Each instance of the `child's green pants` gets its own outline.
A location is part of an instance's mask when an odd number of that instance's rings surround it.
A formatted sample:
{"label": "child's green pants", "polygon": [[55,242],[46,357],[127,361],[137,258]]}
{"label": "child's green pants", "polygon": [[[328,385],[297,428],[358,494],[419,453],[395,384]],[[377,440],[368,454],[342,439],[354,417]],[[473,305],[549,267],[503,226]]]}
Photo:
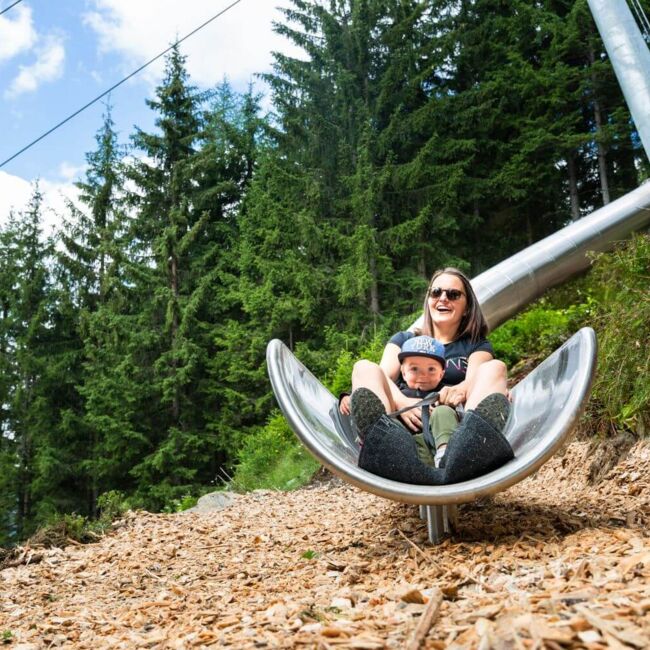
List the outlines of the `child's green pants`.
{"label": "child's green pants", "polygon": [[[441,405],[432,409],[430,416],[430,428],[436,445],[436,449],[449,442],[452,433],[458,425],[458,420],[454,409],[446,405]],[[425,463],[430,466],[434,467],[434,456],[425,443],[423,434],[419,433],[414,436],[416,444],[419,458]]]}

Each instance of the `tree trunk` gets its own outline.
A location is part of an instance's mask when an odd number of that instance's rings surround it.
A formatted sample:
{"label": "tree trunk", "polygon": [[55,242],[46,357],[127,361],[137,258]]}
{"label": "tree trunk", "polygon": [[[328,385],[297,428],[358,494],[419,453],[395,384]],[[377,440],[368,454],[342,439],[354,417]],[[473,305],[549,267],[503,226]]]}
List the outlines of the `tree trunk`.
{"label": "tree trunk", "polygon": [[567,157],[567,165],[569,180],[569,188],[570,202],[571,216],[573,220],[577,220],[580,216],[580,211],[577,181],[577,175],[575,161],[575,156],[574,152],[570,152]]}
{"label": "tree trunk", "polygon": [[527,243],[530,247],[534,242],[534,238],[532,222],[528,213],[526,215],[526,225]]}
{"label": "tree trunk", "polygon": [[[593,98],[594,116],[596,127],[596,138],[598,153],[598,163],[603,205],[607,205],[610,201],[607,170],[607,149],[602,141],[603,112],[597,94],[597,81],[595,75],[592,70]],[[593,46],[589,46],[589,58],[592,69],[595,62],[595,55]]]}
{"label": "tree trunk", "polygon": [[376,326],[379,314],[379,303],[378,286],[376,266],[376,258],[373,253],[369,261],[369,268],[371,276],[370,295],[370,309],[372,316],[374,325]]}
{"label": "tree trunk", "polygon": [[28,449],[29,445],[25,435],[21,435],[21,440],[19,448],[19,463],[17,487],[18,503],[16,522],[17,532],[20,539],[23,535],[26,527],[26,523],[31,506],[30,502],[29,483],[28,471],[29,453]]}
{"label": "tree trunk", "polygon": [[[171,286],[173,301],[171,332],[171,347],[174,354],[176,349],[179,326],[178,307],[179,288],[178,275],[178,261],[176,255],[172,253],[170,262],[171,282]],[[172,401],[172,417],[175,424],[179,424],[180,414],[180,399],[178,386],[176,382],[176,377],[174,377],[174,393]],[[178,365],[176,357],[174,356],[172,362],[172,371],[176,376]]]}
{"label": "tree trunk", "polygon": [[426,254],[422,253],[418,261],[418,268],[417,266],[418,274],[420,275],[428,281],[428,277],[426,267],[426,262],[425,255]]}

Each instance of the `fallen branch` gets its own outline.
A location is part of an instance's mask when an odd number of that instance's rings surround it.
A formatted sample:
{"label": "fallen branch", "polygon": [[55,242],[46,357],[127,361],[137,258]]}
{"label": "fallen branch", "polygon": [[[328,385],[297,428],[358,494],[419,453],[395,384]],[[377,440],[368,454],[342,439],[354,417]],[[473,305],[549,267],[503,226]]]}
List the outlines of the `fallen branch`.
{"label": "fallen branch", "polygon": [[427,560],[429,560],[429,556],[418,546],[411,540],[398,528],[396,528],[397,533],[418,553],[422,556]]}
{"label": "fallen branch", "polygon": [[405,650],[419,650],[428,633],[438,613],[443,598],[443,594],[439,589],[435,589],[431,595],[428,603],[420,619],[411,639],[407,645]]}

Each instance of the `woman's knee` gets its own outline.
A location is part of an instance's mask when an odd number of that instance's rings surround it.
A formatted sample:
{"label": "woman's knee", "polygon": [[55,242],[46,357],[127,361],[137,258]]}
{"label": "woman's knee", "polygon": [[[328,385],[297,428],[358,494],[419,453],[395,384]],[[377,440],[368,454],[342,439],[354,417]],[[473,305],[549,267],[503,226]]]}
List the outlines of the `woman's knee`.
{"label": "woman's knee", "polygon": [[478,371],[479,374],[483,380],[490,379],[495,382],[499,381],[506,382],[507,378],[507,367],[503,361],[493,359],[484,363],[479,366]]}
{"label": "woman's knee", "polygon": [[353,367],[352,375],[353,383],[357,382],[364,379],[377,376],[377,374],[382,372],[380,366],[376,363],[364,359],[356,362]]}

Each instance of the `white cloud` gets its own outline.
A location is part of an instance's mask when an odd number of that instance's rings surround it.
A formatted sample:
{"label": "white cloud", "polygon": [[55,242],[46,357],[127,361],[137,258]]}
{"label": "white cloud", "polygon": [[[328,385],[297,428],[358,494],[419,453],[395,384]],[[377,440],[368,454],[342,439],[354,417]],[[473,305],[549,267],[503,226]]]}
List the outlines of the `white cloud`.
{"label": "white cloud", "polygon": [[37,48],[36,61],[30,65],[23,65],[19,67],[20,72],[11,83],[5,94],[5,98],[13,98],[23,93],[35,91],[41,83],[52,81],[60,77],[63,73],[65,57],[65,51],[62,38],[50,34],[44,40],[43,44]]}
{"label": "white cloud", "polygon": [[85,163],[80,165],[74,165],[66,161],[59,164],[58,171],[59,176],[67,183],[72,183],[79,179],[81,179],[85,171],[87,166]]}
{"label": "white cloud", "polygon": [[32,18],[31,8],[22,5],[17,7],[7,14],[0,17],[0,62],[7,60],[21,53],[30,49],[35,43],[37,39],[37,35],[33,25]]}
{"label": "white cloud", "polygon": [[25,206],[31,194],[31,187],[30,182],[19,177],[0,171],[0,223],[5,223],[11,209],[20,210]]}
{"label": "white cloud", "polygon": [[[272,50],[293,51],[289,43],[272,31],[271,20],[281,20],[282,16],[276,7],[282,0],[244,0],[181,44],[181,52],[187,56],[187,67],[193,83],[204,86],[214,85],[226,77],[235,84],[242,84],[251,80],[253,74],[270,70]],[[183,36],[229,5],[230,0],[209,3],[199,0],[143,0],[94,0],[95,10],[86,14],[83,19],[99,36],[100,49],[104,52],[119,52],[124,58],[126,72],[142,64],[163,50],[178,37]],[[162,58],[145,71],[150,81],[160,79],[165,64]]]}
{"label": "white cloud", "polygon": [[[38,183],[43,196],[43,229],[46,234],[50,234],[61,225],[61,215],[67,214],[66,200],[76,200],[78,193],[77,187],[68,182],[61,182],[42,179]],[[25,209],[33,191],[32,183],[22,178],[0,171],[0,225],[4,225],[7,221],[10,211],[19,212]]]}

